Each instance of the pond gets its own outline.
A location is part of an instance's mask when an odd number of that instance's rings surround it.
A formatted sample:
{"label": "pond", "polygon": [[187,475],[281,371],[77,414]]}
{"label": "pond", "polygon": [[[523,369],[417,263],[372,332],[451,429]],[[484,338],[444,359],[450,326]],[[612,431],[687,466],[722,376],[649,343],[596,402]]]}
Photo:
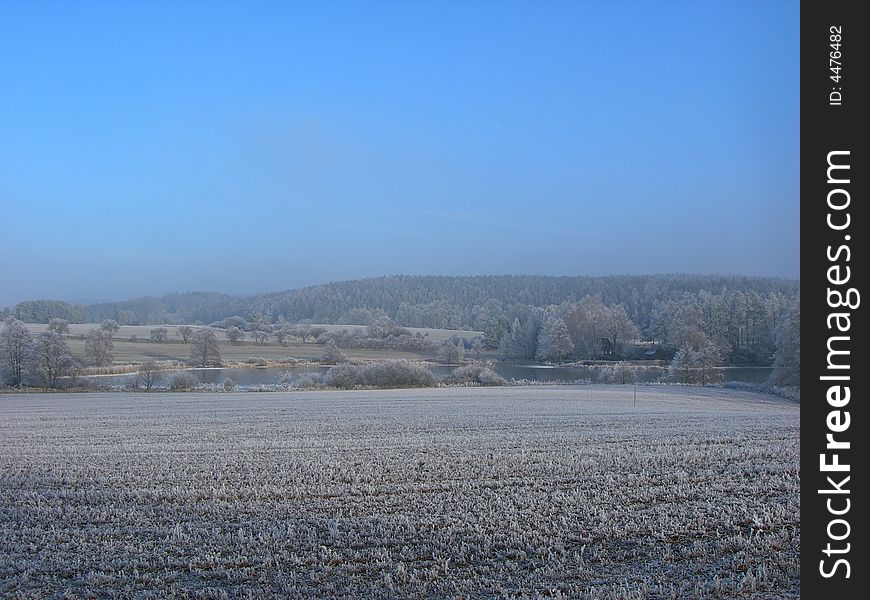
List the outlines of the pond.
{"label": "pond", "polygon": [[[202,383],[220,383],[227,378],[234,380],[238,385],[250,385],[277,384],[285,371],[300,373],[314,371],[325,372],[329,368],[312,366],[291,368],[232,368],[193,369],[189,371]],[[494,369],[506,379],[527,380],[546,382],[568,382],[588,379],[596,383],[600,369],[586,366],[574,367],[552,367],[536,365],[497,364]],[[772,371],[771,367],[723,367],[726,382],[764,383]],[[662,367],[636,367],[632,372],[636,374],[638,383],[646,383],[658,380],[665,374],[666,369]],[[99,377],[98,380],[114,385],[124,385],[133,381],[135,374]],[[450,374],[455,367],[438,365],[430,367],[433,373],[440,378]],[[163,373],[157,385],[165,385],[171,372]]]}

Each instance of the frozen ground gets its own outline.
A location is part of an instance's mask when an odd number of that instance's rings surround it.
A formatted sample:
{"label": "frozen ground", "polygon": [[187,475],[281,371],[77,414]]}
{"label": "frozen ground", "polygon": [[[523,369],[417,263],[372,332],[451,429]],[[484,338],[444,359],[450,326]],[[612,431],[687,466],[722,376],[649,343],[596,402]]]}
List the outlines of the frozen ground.
{"label": "frozen ground", "polygon": [[99,596],[298,597],[642,597],[798,597],[799,576],[799,406],[750,393],[694,388],[639,387],[636,407],[630,386],[527,388],[458,388],[418,390],[250,394],[19,394],[0,397],[0,596]]}

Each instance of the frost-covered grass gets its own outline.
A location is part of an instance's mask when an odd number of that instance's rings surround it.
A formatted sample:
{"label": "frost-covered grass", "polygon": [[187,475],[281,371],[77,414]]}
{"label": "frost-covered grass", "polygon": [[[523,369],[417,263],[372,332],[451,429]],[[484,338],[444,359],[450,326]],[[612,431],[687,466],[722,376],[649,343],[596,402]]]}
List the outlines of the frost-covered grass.
{"label": "frost-covered grass", "polygon": [[640,387],[636,406],[630,386],[544,386],[254,394],[33,394],[0,396],[0,596],[97,596],[300,597],[547,597],[624,598],[657,597],[797,597],[799,581],[799,407],[794,403],[746,392],[719,389]]}
{"label": "frost-covered grass", "polygon": [[[155,343],[150,340],[150,330],[157,325],[137,326],[123,325],[113,337],[113,357],[117,363],[138,363],[151,360],[188,362],[191,345],[182,343],[178,335],[178,326],[167,325],[168,343]],[[264,345],[256,344],[249,336],[241,345],[234,345],[226,341],[223,330],[216,330],[223,362],[228,365],[241,364],[252,355],[266,360],[270,363],[286,362],[289,356],[304,360],[315,360],[324,352],[324,346],[309,339],[305,344],[297,338],[290,338],[285,346],[280,344],[273,337]],[[429,357],[429,353],[410,352],[380,349],[348,349],[344,351],[350,358],[364,360],[401,359],[416,360]],[[408,328],[412,334],[419,333],[436,345],[456,335],[471,339],[483,332],[459,330]],[[84,359],[84,343],[81,337],[100,324],[70,324],[70,335],[65,338],[77,359]],[[323,328],[330,332],[351,331],[365,331],[367,327],[359,325],[316,325],[311,326]],[[47,325],[27,323],[27,328],[36,335],[47,329]],[[137,342],[130,342],[131,336],[136,336]]]}

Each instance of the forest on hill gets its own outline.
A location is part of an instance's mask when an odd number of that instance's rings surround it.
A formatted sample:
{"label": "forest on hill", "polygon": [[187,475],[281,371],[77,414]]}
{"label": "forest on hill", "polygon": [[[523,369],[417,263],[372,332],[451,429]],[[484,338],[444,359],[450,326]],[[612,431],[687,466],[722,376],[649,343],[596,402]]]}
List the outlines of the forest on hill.
{"label": "forest on hill", "polygon": [[[109,319],[129,325],[172,324],[220,324],[229,317],[237,316],[250,323],[322,323],[371,325],[385,320],[400,326],[484,331],[483,342],[507,358],[530,358],[549,354],[541,351],[541,342],[556,347],[550,356],[594,357],[617,352],[627,340],[649,340],[673,350],[687,345],[700,349],[709,340],[731,364],[763,364],[771,361],[788,314],[798,310],[799,282],[785,279],[719,275],[668,274],[664,275],[578,276],[391,276],[330,283],[282,292],[245,296],[203,292],[179,293],[83,306],[44,300],[22,302],[3,312],[26,322],[47,322],[54,317],[74,322],[99,322]],[[559,345],[567,345],[563,324],[571,338],[571,349],[563,353]]]}

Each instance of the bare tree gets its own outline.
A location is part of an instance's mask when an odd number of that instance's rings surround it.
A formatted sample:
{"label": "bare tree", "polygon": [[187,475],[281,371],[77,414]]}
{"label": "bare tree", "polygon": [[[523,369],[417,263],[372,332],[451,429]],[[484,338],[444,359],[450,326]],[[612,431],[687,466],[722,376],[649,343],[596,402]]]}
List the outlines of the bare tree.
{"label": "bare tree", "polygon": [[0,333],[0,351],[5,369],[9,371],[9,380],[12,385],[17,386],[22,384],[22,371],[33,343],[33,337],[22,321],[10,316],[5,322],[4,328]]}
{"label": "bare tree", "polygon": [[167,342],[168,338],[168,330],[164,327],[159,327],[151,329],[150,334],[152,341],[159,343],[163,343]]}
{"label": "bare tree", "polygon": [[266,331],[260,329],[256,329],[252,334],[253,338],[260,346],[264,345],[266,341],[269,337],[269,333]]}
{"label": "bare tree", "polygon": [[225,334],[227,339],[234,345],[238,345],[243,341],[245,336],[245,332],[238,327],[234,326],[229,326],[226,330]]}
{"label": "bare tree", "polygon": [[70,332],[69,328],[69,324],[67,320],[60,318],[52,318],[48,324],[48,330],[53,331],[60,335],[69,334]]}
{"label": "bare tree", "polygon": [[74,363],[70,349],[64,339],[55,331],[45,331],[37,336],[29,356],[29,369],[45,385],[50,388],[56,387],[59,378],[68,374],[72,371]]}
{"label": "bare tree", "polygon": [[85,355],[94,365],[101,366],[105,366],[111,364],[113,360],[112,352],[113,346],[110,331],[102,329],[90,329],[84,338],[85,346]]}
{"label": "bare tree", "polygon": [[191,361],[199,367],[218,366],[221,364],[221,357],[218,340],[214,333],[210,330],[206,329],[198,329],[192,336]]}
{"label": "bare tree", "polygon": [[136,387],[148,390],[152,389],[156,384],[160,376],[160,369],[156,362],[150,360],[141,364],[137,373],[134,383]]}
{"label": "bare tree", "polygon": [[187,325],[183,325],[177,328],[177,336],[182,338],[183,343],[189,343],[190,339],[194,332],[194,328]]}

